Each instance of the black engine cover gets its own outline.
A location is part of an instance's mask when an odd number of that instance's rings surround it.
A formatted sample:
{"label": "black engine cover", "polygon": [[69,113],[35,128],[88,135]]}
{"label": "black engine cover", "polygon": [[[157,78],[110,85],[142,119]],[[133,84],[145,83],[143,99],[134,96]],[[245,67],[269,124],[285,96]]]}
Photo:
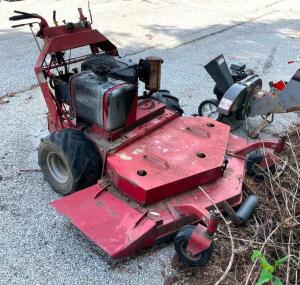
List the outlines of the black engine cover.
{"label": "black engine cover", "polygon": [[82,63],[81,68],[81,70],[84,71],[91,70],[93,66],[97,65],[97,66],[101,65],[106,66],[109,68],[109,76],[119,79],[123,80],[132,84],[137,84],[138,78],[135,71],[137,66],[137,64],[131,61],[133,60],[129,59],[125,59],[120,57],[113,57],[106,54],[94,54],[90,56]]}

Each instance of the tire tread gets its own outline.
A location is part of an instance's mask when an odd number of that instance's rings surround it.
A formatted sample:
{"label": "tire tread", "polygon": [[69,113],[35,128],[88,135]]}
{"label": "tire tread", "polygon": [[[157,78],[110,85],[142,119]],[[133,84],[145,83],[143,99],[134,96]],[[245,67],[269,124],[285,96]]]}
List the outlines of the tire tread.
{"label": "tire tread", "polygon": [[[101,173],[102,163],[100,156],[96,147],[94,143],[86,137],[82,131],[73,129],[66,129],[54,132],[45,138],[41,140],[41,144],[39,150],[43,149],[42,145],[48,144],[53,145],[59,149],[65,157],[71,169],[72,175],[73,173],[74,182],[70,193],[83,189],[96,183],[99,178]],[[39,163],[41,166],[41,159],[39,154]]]}

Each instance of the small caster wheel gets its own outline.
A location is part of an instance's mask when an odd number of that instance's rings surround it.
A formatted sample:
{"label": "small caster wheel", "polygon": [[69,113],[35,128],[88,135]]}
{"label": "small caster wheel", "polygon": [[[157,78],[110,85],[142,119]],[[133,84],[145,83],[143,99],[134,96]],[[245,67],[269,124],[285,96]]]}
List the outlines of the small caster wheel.
{"label": "small caster wheel", "polygon": [[213,241],[211,244],[207,249],[200,253],[194,256],[192,256],[188,253],[186,249],[190,238],[194,229],[197,227],[193,225],[189,225],[184,227],[179,231],[174,240],[174,246],[180,261],[190,266],[191,267],[205,267],[208,263],[212,255],[213,251]]}
{"label": "small caster wheel", "polygon": [[[259,168],[258,164],[260,164],[264,157],[263,154],[255,152],[249,155],[246,162],[247,171],[247,175],[251,177],[253,177],[254,180],[258,182],[262,182],[265,178],[265,172],[267,172],[267,170],[265,171]],[[273,175],[275,174],[276,170],[276,169],[275,165],[272,165],[269,169],[270,173]]]}
{"label": "small caster wheel", "polygon": [[217,108],[218,110],[219,101],[216,99],[209,99],[211,100],[206,100],[200,103],[198,110],[199,116],[201,116],[211,118],[217,121],[221,121],[222,119],[222,115],[218,112]]}

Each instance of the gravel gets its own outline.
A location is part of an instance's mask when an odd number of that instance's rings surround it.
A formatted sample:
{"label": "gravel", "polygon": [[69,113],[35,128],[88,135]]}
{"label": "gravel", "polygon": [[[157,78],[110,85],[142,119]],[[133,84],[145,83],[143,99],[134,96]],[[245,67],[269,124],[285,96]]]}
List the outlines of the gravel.
{"label": "gravel", "polygon": [[[4,65],[1,71],[0,96],[10,92],[20,91],[13,97],[7,97],[8,103],[0,106],[0,196],[0,284],[163,284],[166,279],[174,273],[171,261],[175,254],[171,244],[143,252],[134,257],[120,261],[111,260],[63,217],[57,214],[50,206],[50,202],[58,198],[43,179],[41,172],[23,172],[18,175],[18,169],[37,169],[37,147],[41,138],[47,135],[46,108],[39,90],[35,88],[25,92],[31,85],[36,83],[32,70],[37,54],[29,33],[22,30],[12,32],[7,22],[0,20],[0,30],[0,59]],[[295,58],[298,54],[300,23],[298,19],[300,11],[297,1],[251,1],[250,14],[240,8],[239,1],[224,1],[217,7],[192,1],[180,10],[173,2],[139,1],[135,4],[130,1],[120,3],[124,10],[116,11],[116,1],[93,4],[95,11],[94,19],[100,30],[103,23],[110,23],[113,17],[118,20],[104,28],[121,48],[123,54],[130,53],[135,60],[150,54],[163,57],[162,88],[166,88],[179,98],[187,114],[195,113],[200,102],[208,97],[213,98],[212,91],[213,83],[203,69],[203,65],[219,53],[224,53],[228,61],[241,60],[260,74],[266,84],[269,80],[288,79],[296,71],[297,65],[286,65],[287,60]],[[275,116],[276,120],[263,135],[270,136],[278,134],[300,118],[295,113]],[[41,4],[30,0],[22,2],[0,2],[3,8],[0,13],[0,17],[10,15],[11,9],[22,8],[30,4],[38,11],[42,10]],[[66,2],[50,0],[46,5],[43,14],[48,14],[55,5],[61,7]],[[156,12],[156,17],[143,17],[143,13],[137,15],[141,7],[148,7],[149,11]],[[112,16],[101,17],[101,5],[108,9]],[[236,132],[241,135],[245,135],[242,127]],[[86,1],[74,1],[72,5],[82,4]],[[148,40],[149,35],[153,35],[154,41]],[[151,50],[141,51],[155,45]],[[69,7],[65,13],[71,14]],[[198,24],[195,14],[200,19]],[[127,26],[122,22],[128,20]],[[224,13],[226,7],[229,13]]]}

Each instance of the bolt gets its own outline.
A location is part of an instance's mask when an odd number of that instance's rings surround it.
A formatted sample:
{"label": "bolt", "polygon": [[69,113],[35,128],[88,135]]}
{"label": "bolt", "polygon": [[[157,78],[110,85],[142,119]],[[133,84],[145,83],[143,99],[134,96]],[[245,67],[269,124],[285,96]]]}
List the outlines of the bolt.
{"label": "bolt", "polygon": [[212,218],[216,220],[220,220],[221,218],[221,214],[219,210],[211,210],[210,213]]}

